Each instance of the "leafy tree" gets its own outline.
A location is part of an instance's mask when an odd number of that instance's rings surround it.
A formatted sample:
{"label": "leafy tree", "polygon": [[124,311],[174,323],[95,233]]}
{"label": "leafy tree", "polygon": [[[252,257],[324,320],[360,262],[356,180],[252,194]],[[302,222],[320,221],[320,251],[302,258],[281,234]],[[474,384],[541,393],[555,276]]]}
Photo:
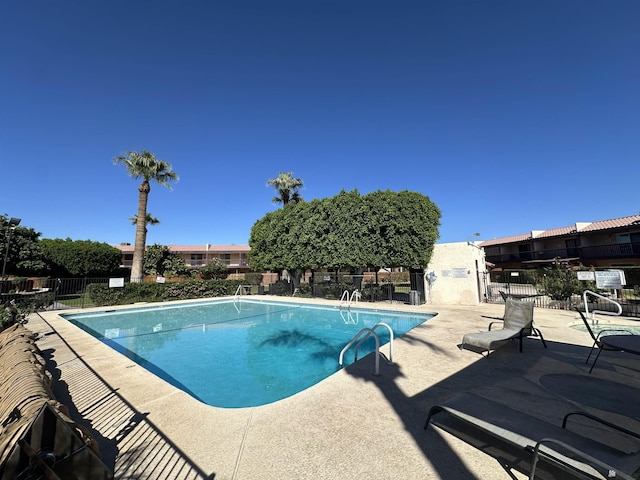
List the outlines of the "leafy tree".
{"label": "leafy tree", "polygon": [[178,175],[173,171],[170,163],[158,159],[151,153],[143,149],[141,152],[135,152],[127,151],[124,156],[118,156],[113,159],[114,164],[124,164],[129,175],[136,179],[143,179],[138,188],[139,192],[135,241],[131,275],[131,282],[142,282],[143,261],[146,243],[146,225],[148,196],[151,190],[150,182],[154,181],[161,185],[171,189],[170,182],[178,180]]}
{"label": "leafy tree", "polygon": [[276,189],[277,195],[272,198],[273,203],[281,203],[285,206],[290,203],[297,203],[303,201],[303,199],[297,190],[303,188],[303,183],[302,179],[292,177],[292,172],[280,172],[278,176],[275,178],[268,180],[267,186],[272,186]]}
{"label": "leafy tree", "polygon": [[[2,261],[4,266],[4,255],[8,252],[5,273],[7,275],[17,275],[24,276],[45,274],[47,271],[47,266],[43,259],[39,243],[40,233],[31,228],[20,226],[13,227],[9,238],[9,222],[10,218],[6,215],[0,215],[0,253],[2,256]],[[7,241],[9,241],[9,248],[7,252]]]}
{"label": "leafy tree", "polygon": [[270,212],[253,225],[249,239],[251,268],[255,270],[289,270],[296,285],[296,277],[306,269],[328,268],[333,270],[348,269],[358,272],[367,267],[393,267],[424,268],[429,262],[438,233],[440,210],[428,197],[418,193],[405,191],[401,192],[379,191],[362,196],[355,190],[351,192],[342,191],[335,197],[296,204],[284,209]]}
{"label": "leafy tree", "polygon": [[227,278],[229,274],[229,270],[227,265],[218,258],[214,258],[205,265],[199,268],[199,272],[202,279],[206,280],[213,279],[217,279],[219,280]]}
{"label": "leafy tree", "polygon": [[173,277],[174,276],[191,276],[191,270],[184,259],[174,252],[170,251],[169,247],[157,244],[154,244],[147,248],[144,255],[144,273],[148,275],[156,275]]}
{"label": "leafy tree", "polygon": [[64,277],[105,277],[116,273],[120,270],[121,256],[120,250],[105,243],[86,240],[75,241],[68,238],[66,240],[58,239],[43,239],[39,242],[43,256],[49,267],[50,272],[53,276]]}

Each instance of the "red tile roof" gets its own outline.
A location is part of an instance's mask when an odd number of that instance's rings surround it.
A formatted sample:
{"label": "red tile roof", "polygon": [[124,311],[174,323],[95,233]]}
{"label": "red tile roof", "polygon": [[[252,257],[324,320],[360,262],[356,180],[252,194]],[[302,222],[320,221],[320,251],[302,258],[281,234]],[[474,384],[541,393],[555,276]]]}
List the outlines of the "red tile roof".
{"label": "red tile roof", "polygon": [[640,223],[640,215],[631,216],[608,220],[597,221],[592,223],[580,231],[583,232],[590,231],[605,230],[629,226]]}
{"label": "red tile roof", "polygon": [[575,224],[571,226],[557,228],[544,231],[534,238],[544,238],[569,234],[574,233],[576,230]]}
{"label": "red tile roof", "polygon": [[633,215],[619,218],[594,222],[577,222],[575,225],[546,230],[539,233],[535,232],[483,241],[478,245],[481,247],[514,243],[530,240],[534,238],[545,238],[570,234],[577,231],[582,232],[592,232],[617,228],[622,228],[640,224],[640,215]]}
{"label": "red tile roof", "polygon": [[513,243],[517,242],[530,240],[532,237],[530,233],[525,234],[517,235],[512,236],[489,240],[484,241],[479,244],[480,247],[484,247],[494,245],[509,243]]}

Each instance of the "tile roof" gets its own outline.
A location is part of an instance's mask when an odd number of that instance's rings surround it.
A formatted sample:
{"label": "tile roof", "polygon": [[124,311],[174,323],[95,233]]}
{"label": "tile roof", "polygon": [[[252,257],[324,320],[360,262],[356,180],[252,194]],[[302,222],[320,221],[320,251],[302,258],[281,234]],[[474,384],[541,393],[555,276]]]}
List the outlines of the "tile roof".
{"label": "tile roof", "polygon": [[629,226],[636,224],[640,224],[640,215],[631,216],[608,220],[597,221],[592,223],[580,231],[584,232],[589,231],[605,230]]}
{"label": "tile roof", "polygon": [[630,216],[593,222],[578,222],[574,225],[541,231],[533,231],[530,233],[511,236],[488,240],[479,243],[479,247],[484,247],[526,241],[535,238],[546,238],[556,236],[560,236],[578,232],[592,232],[619,228],[630,227],[636,225],[640,225],[640,215]]}
{"label": "tile roof", "polygon": [[571,225],[573,226],[563,227],[557,228],[544,231],[534,238],[546,238],[550,237],[570,234],[575,233],[576,229],[575,225]]}
{"label": "tile roof", "polygon": [[478,244],[480,247],[484,247],[494,245],[508,243],[513,243],[517,242],[530,240],[532,238],[530,233],[525,234],[517,235],[512,236],[489,240],[484,241]]}

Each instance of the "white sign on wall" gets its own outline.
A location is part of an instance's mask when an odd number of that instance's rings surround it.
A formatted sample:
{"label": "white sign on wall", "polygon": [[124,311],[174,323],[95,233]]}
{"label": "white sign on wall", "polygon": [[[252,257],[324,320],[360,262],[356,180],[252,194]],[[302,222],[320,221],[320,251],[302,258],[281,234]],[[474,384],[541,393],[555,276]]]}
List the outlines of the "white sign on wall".
{"label": "white sign on wall", "polygon": [[600,289],[621,289],[624,284],[622,276],[620,271],[616,270],[612,270],[608,271],[599,271],[595,272],[596,287]]}
{"label": "white sign on wall", "polygon": [[466,278],[468,275],[468,269],[466,268],[454,268],[453,267],[452,272],[454,278]]}
{"label": "white sign on wall", "polygon": [[595,272],[591,271],[579,271],[578,270],[577,275],[578,280],[585,281],[594,281],[595,279]]}

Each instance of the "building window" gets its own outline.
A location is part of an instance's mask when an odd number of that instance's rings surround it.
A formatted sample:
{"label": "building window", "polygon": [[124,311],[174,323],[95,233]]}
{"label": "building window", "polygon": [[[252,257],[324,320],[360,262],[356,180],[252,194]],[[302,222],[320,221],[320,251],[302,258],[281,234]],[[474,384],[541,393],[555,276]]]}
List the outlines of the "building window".
{"label": "building window", "polygon": [[229,265],[231,262],[231,254],[219,254],[219,258],[221,262],[227,265]]}
{"label": "building window", "polygon": [[190,253],[190,265],[194,267],[196,266],[200,266],[204,265],[204,258],[203,254],[196,254],[192,253],[191,255]]}

